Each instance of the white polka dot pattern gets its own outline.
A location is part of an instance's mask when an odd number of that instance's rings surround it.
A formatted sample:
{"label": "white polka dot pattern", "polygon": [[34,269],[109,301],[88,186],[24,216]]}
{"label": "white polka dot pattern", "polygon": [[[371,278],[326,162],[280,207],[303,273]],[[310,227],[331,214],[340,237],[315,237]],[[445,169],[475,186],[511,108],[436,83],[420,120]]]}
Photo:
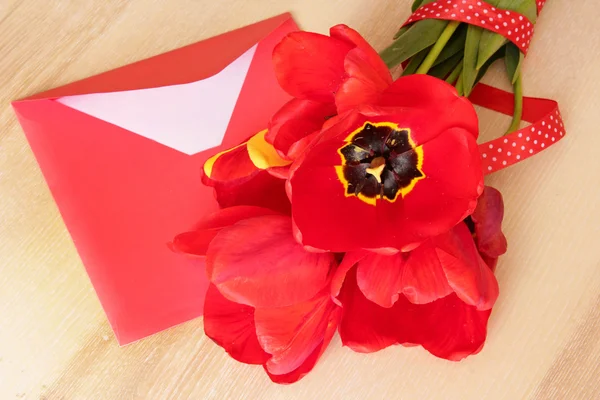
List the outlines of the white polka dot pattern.
{"label": "white polka dot pattern", "polygon": [[565,136],[565,131],[562,118],[558,108],[558,104],[554,102],[555,106],[544,118],[527,127],[521,129],[510,134],[480,145],[479,147],[482,159],[482,165],[484,174],[489,174],[497,171],[533,156],[561,140]]}
{"label": "white polka dot pattern", "polygon": [[[424,19],[433,19],[454,20],[478,26],[500,34],[512,42],[525,54],[526,54],[533,36],[534,24],[523,15],[513,11],[507,10],[499,9],[489,4],[482,0],[438,0],[438,1],[424,5],[416,10],[405,23],[405,25]],[[538,10],[542,8],[545,1],[537,1]]]}

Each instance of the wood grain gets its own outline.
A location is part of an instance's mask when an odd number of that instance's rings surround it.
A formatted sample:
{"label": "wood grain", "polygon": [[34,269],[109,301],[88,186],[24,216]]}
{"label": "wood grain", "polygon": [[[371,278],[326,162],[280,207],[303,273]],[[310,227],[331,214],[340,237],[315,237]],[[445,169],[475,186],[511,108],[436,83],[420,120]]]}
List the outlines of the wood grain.
{"label": "wood grain", "polygon": [[[303,28],[324,33],[334,23],[345,23],[359,30],[378,48],[383,48],[409,12],[410,0],[176,0],[63,0],[57,1],[1,0],[0,11],[0,241],[0,399],[471,399],[600,399],[600,193],[600,78],[600,26],[597,22],[600,5],[596,0],[549,0],[540,19],[530,53],[525,63],[525,91],[529,95],[558,99],[565,118],[568,138],[539,156],[490,177],[488,182],[502,190],[507,204],[505,231],[509,239],[509,253],[501,260],[497,273],[502,292],[491,319],[488,344],[479,355],[458,364],[436,359],[420,349],[395,347],[368,356],[350,352],[336,338],[315,370],[300,382],[290,386],[273,385],[260,368],[237,364],[203,336],[201,320],[195,320],[126,347],[119,349],[38,167],[8,102],[290,10]],[[484,139],[500,133],[509,119],[483,111],[481,117]],[[501,67],[493,69],[487,83],[507,87]]]}

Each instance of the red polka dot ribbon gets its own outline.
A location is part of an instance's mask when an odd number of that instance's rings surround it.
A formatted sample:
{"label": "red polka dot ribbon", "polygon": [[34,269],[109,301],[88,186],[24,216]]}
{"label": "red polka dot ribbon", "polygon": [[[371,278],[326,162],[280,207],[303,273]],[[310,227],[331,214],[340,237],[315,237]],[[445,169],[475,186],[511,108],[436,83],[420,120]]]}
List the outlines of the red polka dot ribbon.
{"label": "red polka dot ribbon", "polygon": [[[417,9],[403,25],[407,25],[420,20],[427,19],[431,19],[454,20],[481,27],[500,34],[512,42],[526,55],[533,35],[534,25],[528,18],[521,14],[510,10],[499,9],[481,0],[438,0],[438,1],[426,4]],[[537,1],[538,14],[545,1]]]}
{"label": "red polka dot ribbon", "polygon": [[541,11],[547,0],[539,0],[536,2],[538,15],[539,15]]}
{"label": "red polka dot ribbon", "polygon": [[[524,160],[542,151],[561,140],[565,134],[565,130],[557,101],[546,99],[523,97],[523,120],[533,123],[510,134],[482,144],[479,146],[484,174],[490,174]],[[509,115],[513,114],[514,95],[510,93],[480,83],[475,88],[469,98],[475,104]]]}

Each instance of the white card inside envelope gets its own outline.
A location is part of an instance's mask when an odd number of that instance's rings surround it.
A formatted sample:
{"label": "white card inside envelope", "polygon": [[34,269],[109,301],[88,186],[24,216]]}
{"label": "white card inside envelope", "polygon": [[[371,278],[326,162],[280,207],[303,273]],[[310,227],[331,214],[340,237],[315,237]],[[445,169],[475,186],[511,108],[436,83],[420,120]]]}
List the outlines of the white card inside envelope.
{"label": "white card inside envelope", "polygon": [[97,93],[62,97],[55,100],[67,106],[115,125],[189,155],[195,154],[221,144],[255,52],[255,45],[217,74],[203,80],[186,84],[117,92]]}

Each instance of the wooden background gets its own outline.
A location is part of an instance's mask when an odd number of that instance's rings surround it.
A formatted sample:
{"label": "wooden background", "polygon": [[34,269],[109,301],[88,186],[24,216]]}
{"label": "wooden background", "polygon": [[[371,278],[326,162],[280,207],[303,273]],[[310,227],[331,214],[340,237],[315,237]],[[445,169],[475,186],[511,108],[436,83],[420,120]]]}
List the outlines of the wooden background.
{"label": "wooden background", "polygon": [[[510,249],[497,268],[502,293],[491,317],[488,343],[480,354],[458,364],[436,359],[419,348],[393,347],[372,355],[353,354],[335,339],[314,372],[291,387],[272,384],[260,368],[238,364],[203,336],[201,318],[124,348],[117,345],[73,245],[9,104],[12,100],[76,80],[290,10],[302,28],[322,32],[335,23],[345,23],[359,30],[377,48],[382,49],[409,12],[410,0],[59,0],[0,0],[0,399],[483,399],[600,399],[600,77],[600,26],[598,22],[600,3],[596,0],[549,0],[542,14],[525,68],[525,94],[558,99],[563,110],[568,137],[541,155],[490,177],[487,181],[503,191],[507,207],[505,227]],[[483,138],[497,134],[507,126],[508,118],[482,112]],[[500,66],[486,79],[491,84],[507,87]]]}

